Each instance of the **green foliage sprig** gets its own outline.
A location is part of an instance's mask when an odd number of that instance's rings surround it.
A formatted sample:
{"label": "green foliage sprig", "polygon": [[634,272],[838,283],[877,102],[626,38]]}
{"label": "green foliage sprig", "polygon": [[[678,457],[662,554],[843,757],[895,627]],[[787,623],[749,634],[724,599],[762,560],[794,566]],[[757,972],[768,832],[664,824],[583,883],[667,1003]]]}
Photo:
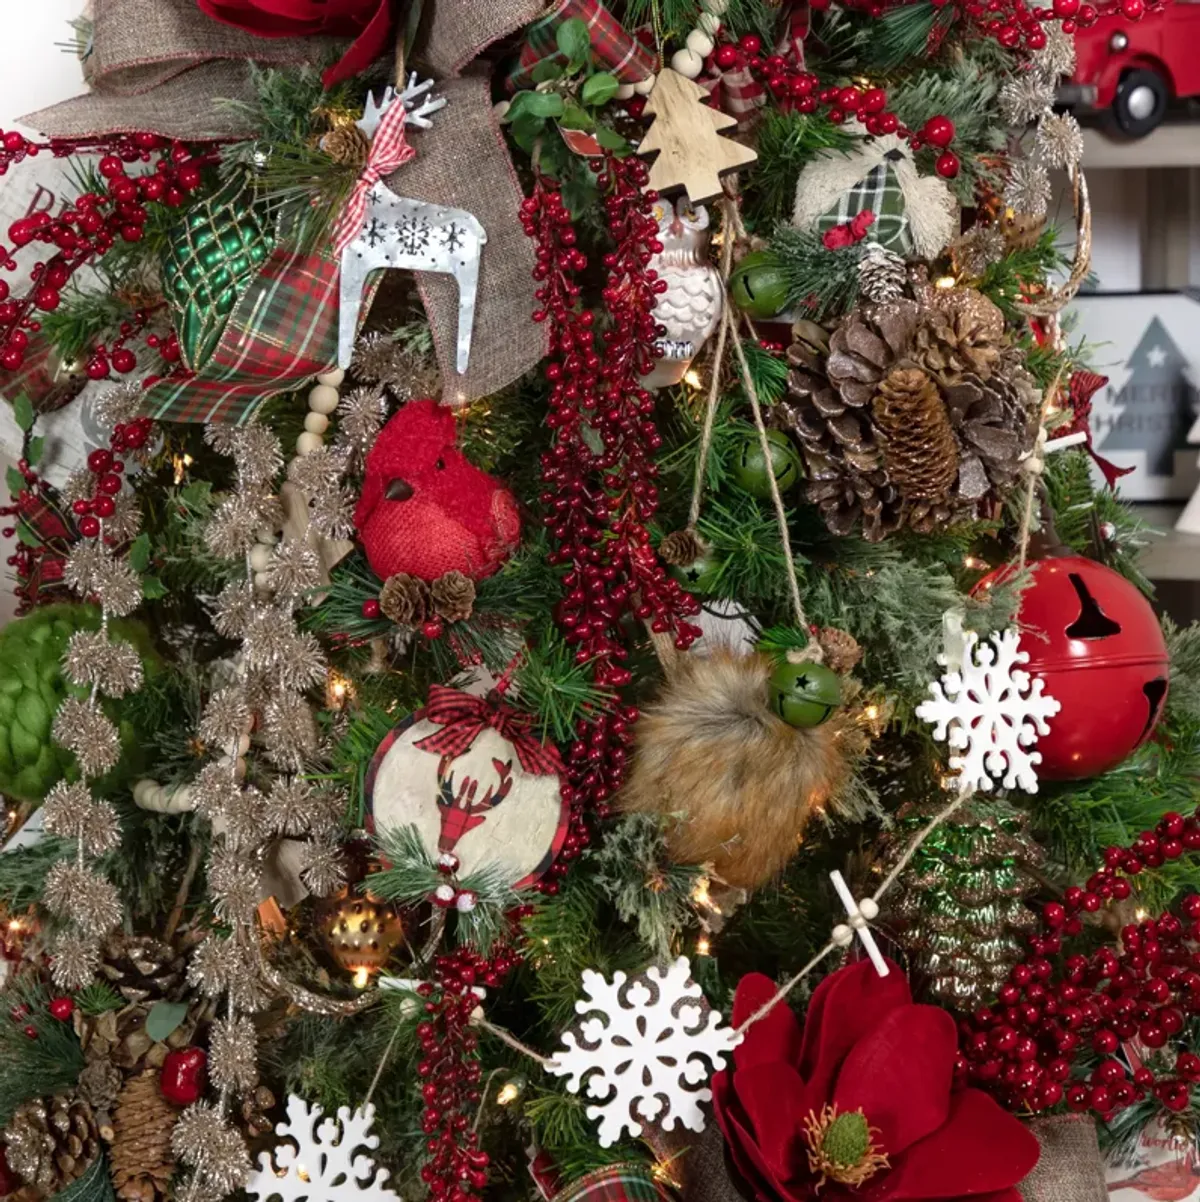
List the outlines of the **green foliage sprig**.
{"label": "green foliage sprig", "polygon": [[789,218],[794,206],[797,181],[801,170],[823,152],[851,150],[860,140],[843,125],[835,124],[822,114],[807,114],[768,107],[756,128],[758,160],[747,176],[745,203],[747,217],[764,225]]}
{"label": "green foliage sprig", "polygon": [[[449,880],[439,869],[425,847],[415,827],[404,826],[379,834],[376,840],[385,867],[369,874],[366,878],[370,892],[382,900],[405,905],[415,905],[426,901]],[[498,867],[487,865],[477,871],[456,879],[457,888],[475,894],[475,908],[465,911],[453,910],[454,935],[457,940],[486,954],[493,944],[508,928],[507,911],[517,904],[516,894],[505,882]]]}
{"label": "green foliage sprig", "polygon": [[853,308],[858,298],[860,285],[858,267],[864,252],[865,242],[832,251],[826,248],[818,232],[780,226],[772,237],[771,248],[778,258],[787,284],[787,307],[802,307],[815,320],[839,316]]}
{"label": "green foliage sprig", "polygon": [[[75,1084],[84,1066],[84,1055],[72,1025],[53,1018],[48,1011],[50,995],[44,987],[23,976],[11,987],[0,993],[0,1000],[5,1016],[0,1023],[0,1125],[7,1124],[16,1108],[31,1099],[52,1095]],[[18,1006],[26,1007],[28,1012],[18,1021],[11,1021],[7,1012]],[[31,1027],[35,1033],[31,1038],[25,1027]]]}
{"label": "green foliage sprig", "polygon": [[1066,265],[1067,261],[1057,243],[1058,232],[1052,227],[1047,227],[1031,247],[1013,249],[1001,259],[986,268],[976,287],[999,307],[1008,321],[1018,324],[1025,318],[1018,303],[1027,297],[1031,288],[1042,286],[1050,275]]}
{"label": "green foliage sprig", "polygon": [[609,829],[599,846],[587,854],[594,867],[597,886],[609,899],[621,920],[635,928],[639,938],[659,961],[666,961],[677,948],[681,933],[695,921],[693,894],[703,874],[698,866],[677,864],[670,860],[659,821],[651,815],[629,815]]}

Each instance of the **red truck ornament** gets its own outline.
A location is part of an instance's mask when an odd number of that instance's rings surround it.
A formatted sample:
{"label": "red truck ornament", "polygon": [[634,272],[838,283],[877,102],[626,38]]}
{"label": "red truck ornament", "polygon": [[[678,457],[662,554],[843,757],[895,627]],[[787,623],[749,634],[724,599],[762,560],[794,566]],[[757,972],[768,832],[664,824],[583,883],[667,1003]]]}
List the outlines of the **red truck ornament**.
{"label": "red truck ornament", "polygon": [[1120,131],[1131,137],[1143,137],[1161,122],[1171,101],[1200,95],[1200,3],[1195,0],[1170,0],[1147,8],[1141,21],[1103,20],[1075,32],[1077,64],[1074,76],[1058,90],[1060,103],[1098,111],[1110,111]]}

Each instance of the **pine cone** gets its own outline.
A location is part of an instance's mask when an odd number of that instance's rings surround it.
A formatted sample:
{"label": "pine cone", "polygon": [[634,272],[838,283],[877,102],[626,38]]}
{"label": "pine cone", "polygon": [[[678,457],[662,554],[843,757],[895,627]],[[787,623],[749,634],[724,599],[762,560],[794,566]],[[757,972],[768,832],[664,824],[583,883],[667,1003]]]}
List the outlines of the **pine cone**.
{"label": "pine cone", "polygon": [[873,405],[874,418],[884,440],[884,455],[889,478],[906,501],[935,501],[947,498],[958,475],[958,451],[950,421],[936,384],[925,371],[915,367],[906,366],[894,369],[881,384]]}
{"label": "pine cone", "polygon": [[159,1089],[158,1072],[150,1070],[128,1079],[118,1098],[114,1121],[114,1136],[110,1152],[111,1176],[117,1195],[128,1202],[159,1202],[166,1197],[174,1168],[174,1160],[171,1150],[171,1134],[176,1121],[176,1111],[163,1097]]}
{"label": "pine cone", "polygon": [[[957,383],[968,373],[987,379],[1002,354],[991,327],[977,308],[967,302],[958,307],[939,306],[925,311],[913,339],[910,356],[912,362],[943,385]],[[989,304],[979,293],[974,293]]]}
{"label": "pine cone", "polygon": [[1003,491],[1018,474],[1022,458],[1032,447],[1036,436],[1040,394],[1032,377],[1018,365],[1005,363],[986,380],[972,374],[943,390],[947,411],[962,448],[958,493],[962,499],[975,503],[992,491]]}
{"label": "pine cone", "polygon": [[123,1083],[123,1077],[119,1069],[108,1060],[94,1060],[85,1066],[79,1077],[78,1090],[80,1097],[92,1106],[102,1138],[111,1140],[113,1133],[111,1125],[111,1114]]}
{"label": "pine cone", "polygon": [[682,529],[667,535],[662,539],[658,549],[660,558],[668,565],[682,567],[690,565],[702,556],[705,549],[704,545],[693,529]]}
{"label": "pine cone", "polygon": [[862,649],[856,639],[849,633],[834,627],[823,627],[818,630],[815,636],[823,654],[826,666],[839,675],[844,675],[852,671],[862,659]]}
{"label": "pine cone", "polygon": [[1038,216],[1014,212],[1005,216],[1003,220],[1003,232],[1009,247],[1014,250],[1029,249],[1036,245],[1045,227],[1046,214]]}
{"label": "pine cone", "polygon": [[826,525],[834,534],[847,535],[861,522],[865,538],[875,542],[900,525],[899,496],[888,482],[869,410],[850,407],[828,378],[818,328],[810,329],[811,323],[797,323],[797,336],[788,353],[790,366],[788,396],[773,410],[772,423],[789,431],[797,440],[806,463],[806,494],[809,501],[818,506]]}
{"label": "pine cone", "polygon": [[877,243],[868,243],[858,268],[860,293],[868,301],[879,303],[890,302],[902,297],[907,279],[905,262],[901,256]]}
{"label": "pine cone", "polygon": [[380,607],[385,616],[399,625],[411,626],[423,621],[426,615],[429,601],[429,586],[423,581],[405,573],[397,573],[387,579],[380,592]]}
{"label": "pine cone", "polygon": [[272,1132],[275,1124],[269,1113],[276,1106],[276,1098],[270,1089],[261,1084],[242,1100],[240,1111],[242,1128],[251,1139],[257,1139]]}
{"label": "pine cone", "polygon": [[34,1100],[18,1107],[4,1133],[7,1160],[11,1168],[29,1184],[52,1196],[82,1175],[99,1152],[98,1132],[91,1106],[80,1098],[58,1095],[52,1098]]}
{"label": "pine cone", "polygon": [[918,323],[921,311],[915,302],[903,298],[886,304],[863,306],[851,312],[830,337],[826,372],[845,405],[863,409],[870,404],[880,381],[907,349]]}
{"label": "pine cone", "polygon": [[102,948],[103,960],[99,974],[128,1001],[142,1003],[160,1000],[177,1001],[182,997],[186,986],[186,957],[164,942],[149,936],[133,936],[117,932],[107,937]]}
{"label": "pine cone", "polygon": [[430,597],[433,610],[446,621],[451,622],[466,620],[471,616],[476,593],[473,581],[463,573],[458,571],[449,571],[433,582],[430,587]]}
{"label": "pine cone", "polygon": [[321,147],[337,164],[360,167],[366,164],[370,149],[370,141],[356,123],[348,123],[336,127],[321,138]]}

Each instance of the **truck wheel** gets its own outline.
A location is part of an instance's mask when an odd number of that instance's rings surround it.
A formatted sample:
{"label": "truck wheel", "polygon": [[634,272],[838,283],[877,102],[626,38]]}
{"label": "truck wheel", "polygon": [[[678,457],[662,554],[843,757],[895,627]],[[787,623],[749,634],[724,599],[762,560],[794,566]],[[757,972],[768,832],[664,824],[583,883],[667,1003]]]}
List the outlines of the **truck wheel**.
{"label": "truck wheel", "polygon": [[1169,97],[1167,85],[1159,74],[1150,69],[1134,69],[1121,79],[1113,105],[1114,116],[1121,130],[1132,137],[1141,137],[1153,130],[1162,120],[1165,114]]}

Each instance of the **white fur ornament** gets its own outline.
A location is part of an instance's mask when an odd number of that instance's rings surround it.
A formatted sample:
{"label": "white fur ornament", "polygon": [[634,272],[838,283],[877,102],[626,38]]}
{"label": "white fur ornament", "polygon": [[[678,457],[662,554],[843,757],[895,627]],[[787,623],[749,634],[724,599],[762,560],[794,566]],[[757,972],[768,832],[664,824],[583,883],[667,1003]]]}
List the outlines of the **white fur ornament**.
{"label": "white fur ornament", "polygon": [[[903,219],[907,227],[907,238],[895,240],[911,245],[911,253],[921,259],[934,259],[947,247],[958,231],[958,203],[945,181],[938,176],[920,174],[913,160],[913,151],[905,140],[895,135],[865,138],[853,152],[827,151],[799,173],[792,224],[802,230],[816,229],[846,197],[846,213],[839,219],[848,221],[860,210],[871,208],[878,215],[885,210],[882,184],[890,173],[903,197]],[[880,233],[884,223],[878,220],[866,236],[903,254],[909,252]],[[857,185],[864,184],[873,171],[878,173],[870,183],[881,183],[872,198],[848,196]]]}

